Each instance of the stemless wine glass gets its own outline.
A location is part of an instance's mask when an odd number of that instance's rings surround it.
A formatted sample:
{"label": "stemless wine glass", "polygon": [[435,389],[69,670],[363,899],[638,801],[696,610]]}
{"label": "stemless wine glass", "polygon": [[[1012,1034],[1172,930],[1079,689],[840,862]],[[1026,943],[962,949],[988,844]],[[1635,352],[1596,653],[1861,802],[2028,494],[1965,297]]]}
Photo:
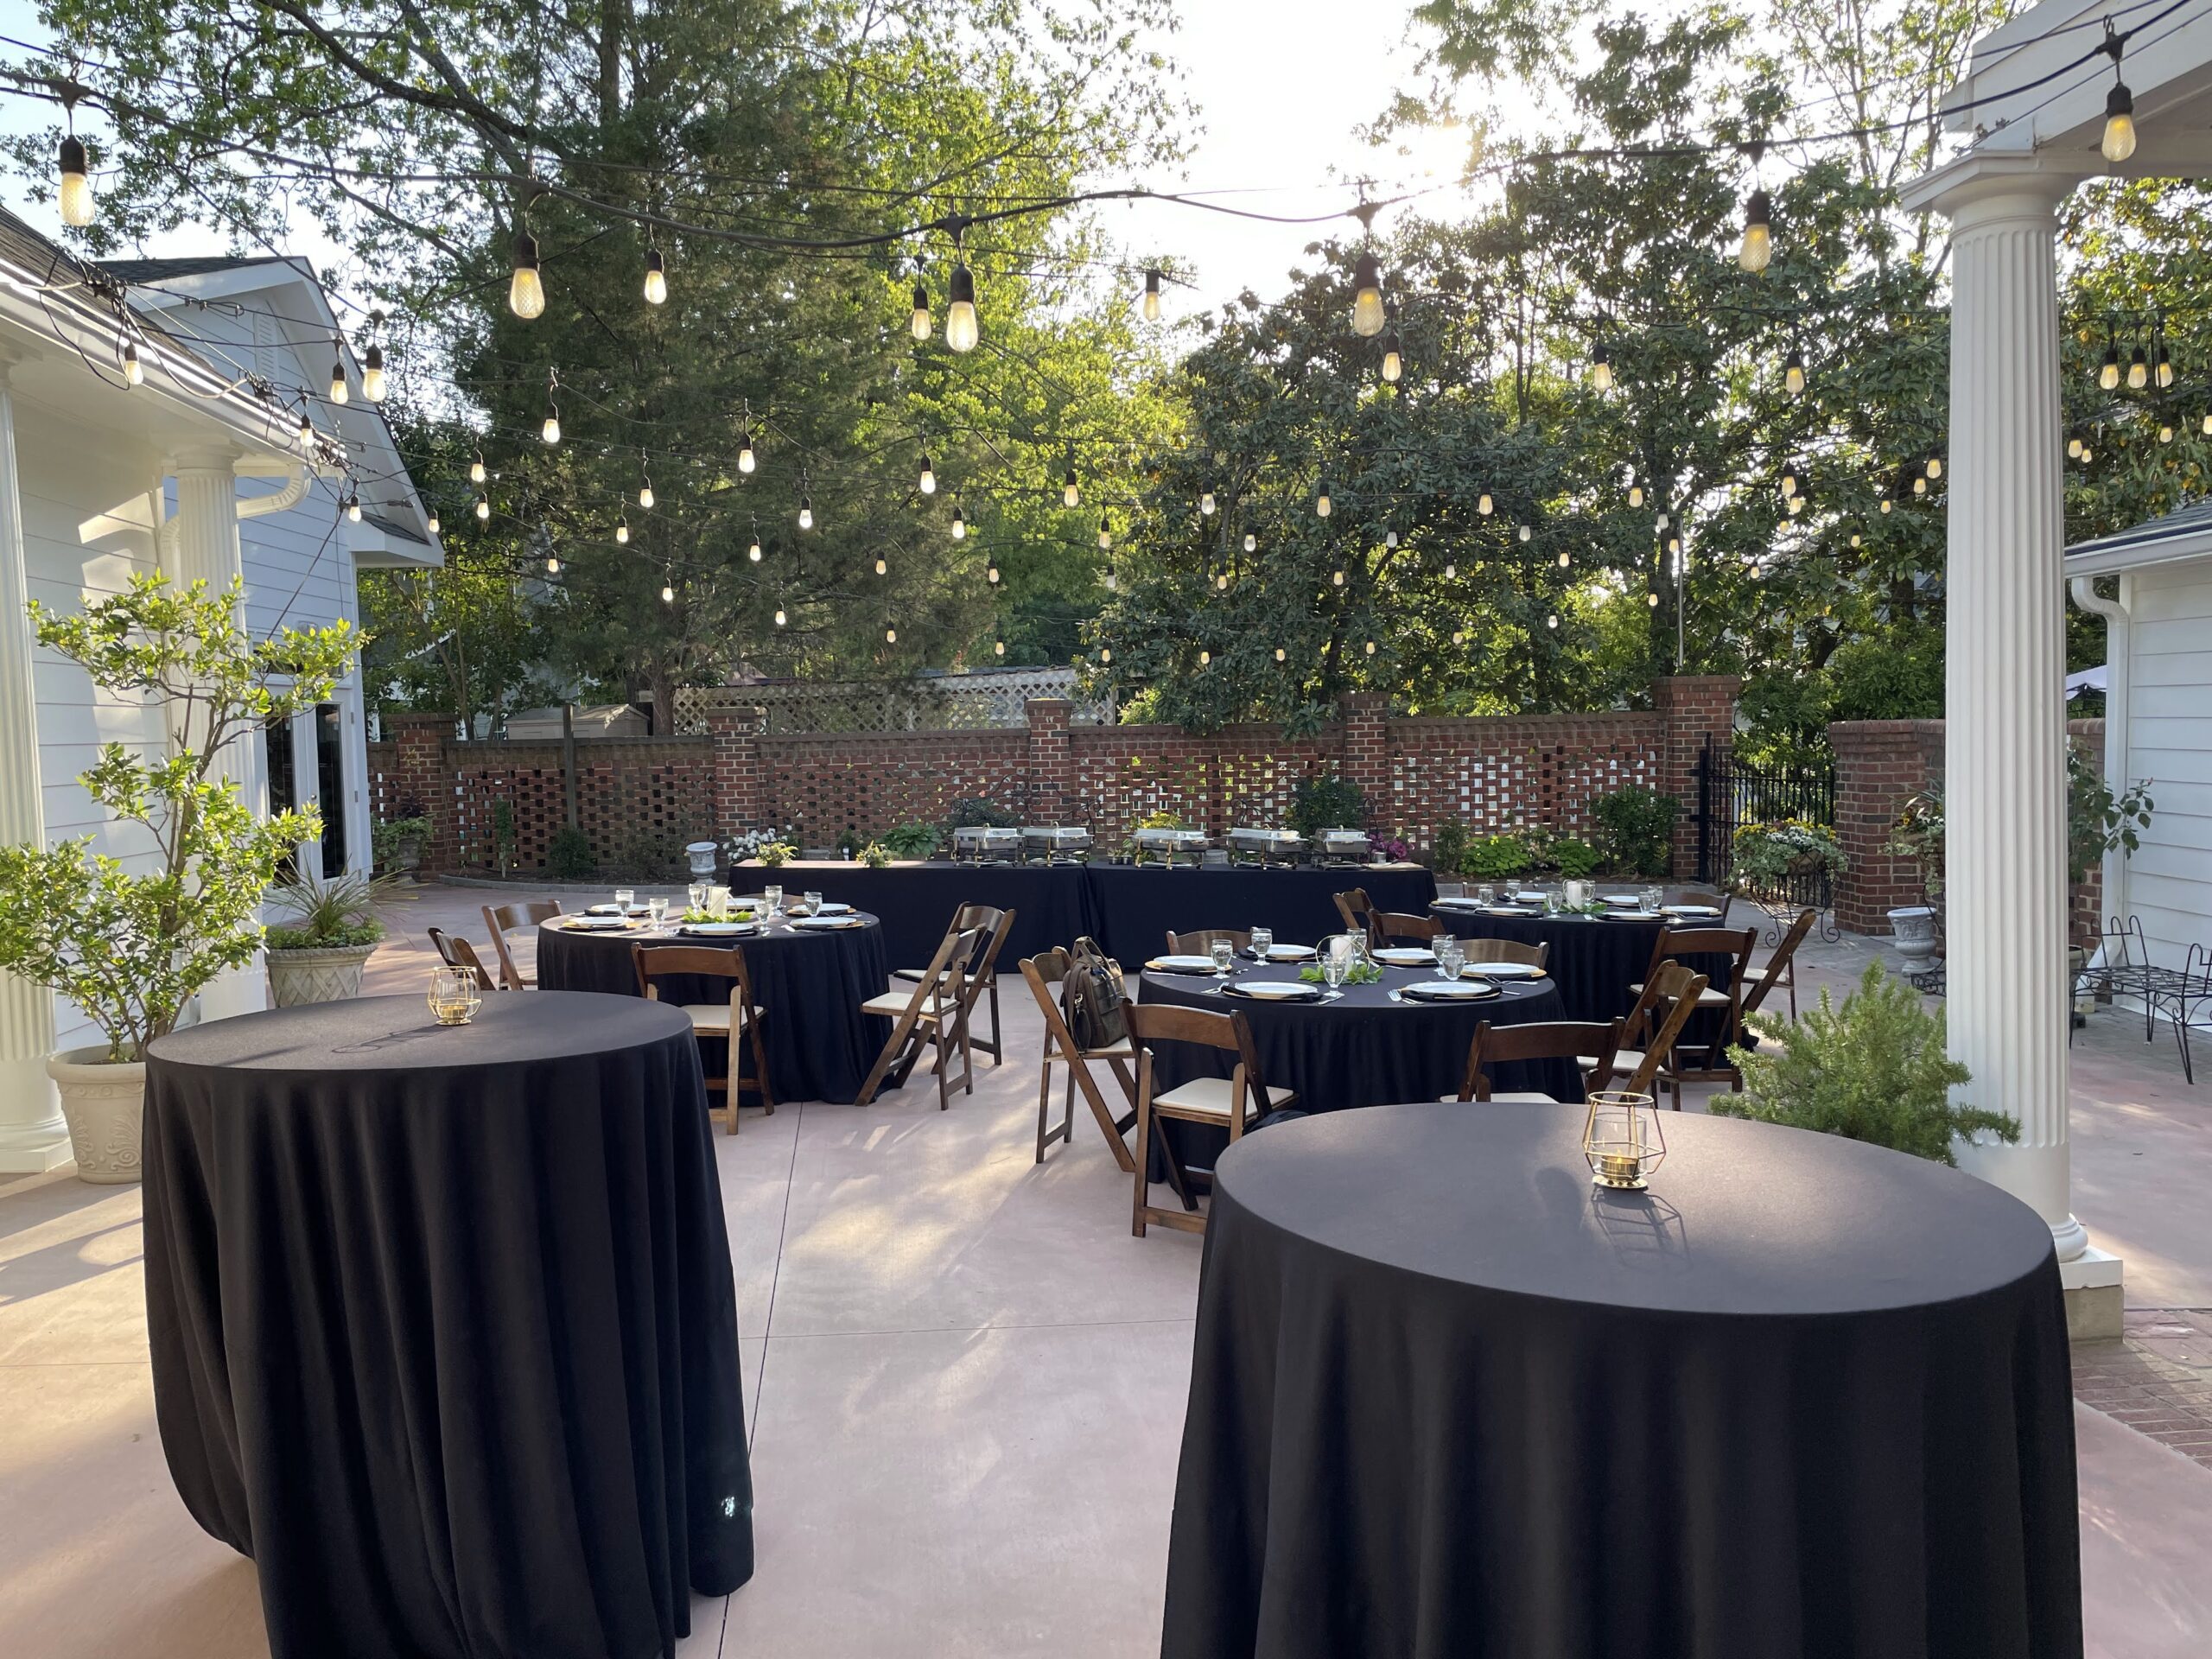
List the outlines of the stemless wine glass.
{"label": "stemless wine glass", "polygon": [[1464,947],[1460,941],[1450,936],[1439,936],[1433,942],[1437,977],[1447,981],[1457,980],[1466,959]]}
{"label": "stemless wine glass", "polygon": [[821,915],[823,900],[823,893],[817,891],[806,891],[803,896],[803,902],[808,914],[812,915]]}
{"label": "stemless wine glass", "polygon": [[1640,907],[1647,914],[1657,914],[1663,898],[1662,889],[1656,886],[1647,886],[1642,889],[1639,897]]}
{"label": "stemless wine glass", "polygon": [[1478,904],[1485,907],[1491,906],[1496,903],[1496,894],[1493,887],[1488,884],[1479,884],[1475,890],[1475,897]]}
{"label": "stemless wine glass", "polygon": [[480,1004],[481,995],[473,974],[465,969],[442,966],[433,970],[427,1001],[431,1012],[439,1026],[452,1027],[467,1024]]}
{"label": "stemless wine glass", "polygon": [[764,889],[764,898],[768,915],[767,919],[772,922],[781,919],[783,912],[784,888],[779,885],[768,885]]}
{"label": "stemless wine glass", "polygon": [[1232,973],[1234,949],[1232,943],[1225,938],[1217,938],[1211,942],[1210,952],[1216,975],[1226,978]]}
{"label": "stemless wine glass", "polygon": [[636,896],[634,889],[626,887],[614,889],[613,900],[619,910],[626,916],[635,903]]}
{"label": "stemless wine glass", "polygon": [[657,930],[663,927],[671,902],[666,896],[655,894],[647,899],[649,925]]}
{"label": "stemless wine glass", "polygon": [[1250,947],[1255,958],[1262,961],[1266,961],[1274,942],[1271,928],[1255,927],[1250,931]]}

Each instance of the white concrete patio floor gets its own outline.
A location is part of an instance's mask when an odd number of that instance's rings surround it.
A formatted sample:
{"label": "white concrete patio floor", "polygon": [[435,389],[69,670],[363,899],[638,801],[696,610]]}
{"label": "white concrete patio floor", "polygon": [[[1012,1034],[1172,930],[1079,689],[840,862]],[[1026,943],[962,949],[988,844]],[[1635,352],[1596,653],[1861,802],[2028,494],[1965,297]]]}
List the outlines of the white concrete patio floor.
{"label": "white concrete patio floor", "polygon": [[[1167,1529],[1184,1402],[1200,1242],[1177,1233],[1128,1234],[1128,1190],[1087,1117],[1044,1168],[1033,1165],[1036,1069],[1017,1061],[979,1074],[976,1090],[942,1116],[915,1086],[868,1108],[791,1103],[719,1141],[753,1433],[759,1567],[754,1580],[728,1600],[699,1600],[683,1659],[804,1653],[813,1659],[1156,1654]],[[253,1567],[198,1531],[173,1491],[154,1429],[143,1317],[138,1190],[85,1186],[64,1173],[0,1186],[0,1652],[14,1659],[99,1659],[156,1650],[167,1659],[241,1659],[266,1653]],[[2183,1085],[2169,1033],[2147,1048],[2123,1015],[2102,1014],[2075,1049],[2076,1204],[2096,1239],[2128,1258],[2130,1302],[2164,1332],[2161,1363],[2197,1384],[2212,1376],[2202,1326],[2148,1310],[2212,1308],[2212,1084]],[[2086,1406],[2078,1407],[2088,1648],[2103,1659],[2178,1659],[2212,1649],[2212,1467]],[[430,958],[421,930],[434,922],[480,940],[480,893],[437,887],[400,909],[367,988],[419,994]],[[1004,988],[1012,1055],[1033,1053],[1039,1024],[1018,980]],[[1812,952],[1808,986],[1849,976],[1870,947],[1852,940]]]}

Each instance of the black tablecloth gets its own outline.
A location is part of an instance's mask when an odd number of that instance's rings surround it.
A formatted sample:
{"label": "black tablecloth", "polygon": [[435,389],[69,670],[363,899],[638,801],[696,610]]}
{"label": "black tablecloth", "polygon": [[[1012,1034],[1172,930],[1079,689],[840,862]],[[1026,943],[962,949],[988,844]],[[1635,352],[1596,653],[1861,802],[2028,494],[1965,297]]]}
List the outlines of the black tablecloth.
{"label": "black tablecloth", "polygon": [[1580,1112],[1538,1107],[1408,1105],[1285,1123],[1249,1137],[1221,1160],[1211,1215],[1167,1579],[1164,1659],[1439,1659],[1516,1655],[1586,1659],[2079,1659],[2082,1644],[2069,1359],[2050,1230],[2018,1200],[1955,1171],[1857,1143],[1742,1121],[1665,1114],[1669,1155],[1645,1195],[1597,1192],[1580,1151]]}
{"label": "black tablecloth", "polygon": [[1217,928],[1270,927],[1279,942],[1308,944],[1344,930],[1332,895],[1356,888],[1364,888],[1376,909],[1420,914],[1435,896],[1434,877],[1422,866],[1397,865],[1344,868],[1095,867],[1088,870],[1096,938],[1129,969],[1164,950],[1166,933]]}
{"label": "black tablecloth", "polygon": [[1091,929],[1084,869],[1075,866],[976,865],[931,861],[874,869],[855,863],[791,863],[776,871],[747,864],[732,871],[734,890],[751,893],[778,879],[793,901],[803,891],[819,890],[828,900],[849,903],[880,918],[889,962],[893,968],[920,968],[928,964],[961,905],[982,904],[1015,912],[1013,928],[1000,954],[1000,967],[1012,976],[1020,959],[1055,946],[1065,947]]}
{"label": "black tablecloth", "polygon": [[[757,1004],[765,1010],[761,1034],[767,1052],[771,1086],[777,1102],[820,1100],[851,1103],[892,1032],[891,1020],[860,1014],[861,1003],[888,988],[890,968],[881,929],[871,915],[861,928],[827,931],[781,928],[742,939],[695,938],[667,931],[588,932],[546,923],[537,929],[536,964],[543,989],[639,995],[631,950],[638,944],[742,948]],[[662,988],[664,1001],[728,1002],[728,982],[677,977]]]}
{"label": "black tablecloth", "polygon": [[732,1268],[696,1047],[684,1016],[631,999],[539,993],[488,996],[472,1027],[437,1029],[418,996],[377,998],[286,1009],[204,1024],[151,1046],[146,1096],[145,1274],[157,1422],[178,1492],[203,1529],[256,1560],[275,1658],[649,1659],[688,1630],[690,1593],[725,1594],[752,1575],[753,1546]]}
{"label": "black tablecloth", "polygon": [[[1595,918],[1576,915],[1513,917],[1495,915],[1438,904],[1432,910],[1460,938],[1507,938],[1528,944],[1549,943],[1548,969],[1558,984],[1566,1019],[1602,1020],[1628,1014],[1637,998],[1628,988],[1644,980],[1658,932],[1668,924],[1664,918]],[[1696,970],[1719,974],[1713,988],[1725,989],[1730,976],[1726,958],[1700,957]]]}

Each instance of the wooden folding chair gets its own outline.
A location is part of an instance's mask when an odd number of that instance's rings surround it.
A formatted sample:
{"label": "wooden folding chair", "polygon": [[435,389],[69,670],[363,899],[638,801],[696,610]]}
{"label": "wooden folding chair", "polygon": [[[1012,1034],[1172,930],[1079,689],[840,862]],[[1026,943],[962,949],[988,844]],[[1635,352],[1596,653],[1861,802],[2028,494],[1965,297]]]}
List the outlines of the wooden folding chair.
{"label": "wooden folding chair", "polygon": [[1367,934],[1372,938],[1370,918],[1373,912],[1372,901],[1363,888],[1355,888],[1332,895],[1346,931]]}
{"label": "wooden folding chair", "polygon": [[1250,949],[1251,937],[1249,931],[1216,928],[1179,933],[1170,931],[1166,933],[1166,950],[1169,954],[1208,956],[1216,940],[1227,940],[1234,950],[1241,953]]}
{"label": "wooden folding chair", "polygon": [[[1601,1071],[1596,1055],[1579,1055],[1576,1062],[1584,1071],[1586,1091],[1615,1087],[1614,1078],[1623,1066],[1630,1069],[1627,1079],[1617,1085],[1629,1092],[1650,1093],[1681,1029],[1696,1009],[1708,985],[1707,978],[1676,963],[1668,962],[1650,975],[1624,1024],[1623,1043]],[[1675,1109],[1681,1109],[1681,1090],[1675,1088]]]}
{"label": "wooden folding chair", "polygon": [[448,967],[464,969],[473,975],[480,991],[488,994],[500,988],[486,968],[474,947],[463,938],[448,935],[441,928],[431,926],[426,931],[442,963]]}
{"label": "wooden folding chair", "polygon": [[1711,927],[1681,929],[1662,926],[1656,940],[1647,981],[1628,988],[1640,998],[1662,963],[1697,956],[1723,957],[1730,961],[1729,983],[1725,990],[1707,987],[1696,1000],[1695,1012],[1717,1014],[1719,1023],[1718,1034],[1701,1045],[1685,1045],[1679,1036],[1662,1068],[1675,1089],[1679,1107],[1681,1085],[1687,1081],[1727,1082],[1732,1092],[1741,1092],[1741,1073],[1724,1058],[1729,1046],[1742,1042],[1745,974],[1756,945],[1757,930]]}
{"label": "wooden folding chair", "polygon": [[563,906],[557,899],[481,906],[499,966],[501,983],[508,989],[537,988],[535,972],[527,972],[517,967],[505,936],[506,929],[533,926],[563,913]]}
{"label": "wooden folding chair", "polygon": [[1609,1022],[1555,1021],[1495,1026],[1486,1020],[1478,1024],[1472,1039],[1458,1102],[1527,1102],[1563,1103],[1544,1091],[1492,1092],[1487,1065],[1524,1061],[1562,1058],[1577,1063],[1580,1055],[1595,1054],[1597,1064],[1592,1069],[1609,1072],[1625,1024],[1618,1017]]}
{"label": "wooden folding chair", "polygon": [[[1127,1009],[1132,1039],[1139,1048],[1137,1139],[1134,1160],[1133,1234],[1144,1237],[1148,1222],[1203,1234],[1206,1222],[1180,1180],[1175,1182],[1183,1207],[1171,1210],[1149,1204],[1149,1160],[1154,1122],[1164,1118],[1227,1128],[1231,1144],[1268,1112],[1295,1104],[1295,1096],[1286,1091],[1271,1096],[1262,1076],[1249,1028],[1242,1011],[1218,1013],[1167,1004],[1132,1004]],[[1237,1056],[1230,1078],[1196,1077],[1164,1092],[1154,1090],[1153,1044],[1167,1041],[1191,1043]],[[1180,1172],[1172,1153],[1167,1161],[1172,1176]]]}
{"label": "wooden folding chair", "polygon": [[931,1070],[937,1079],[940,1109],[949,1109],[950,1060],[956,1046],[963,1057],[964,1091],[973,1093],[972,1043],[969,1038],[965,964],[976,959],[986,935],[981,928],[948,931],[924,976],[909,992],[892,989],[862,1002],[862,1014],[893,1018],[893,1030],[855,1101],[856,1107],[868,1104],[888,1076],[890,1088],[903,1087],[925,1046],[934,1046],[938,1053]]}
{"label": "wooden folding chair", "polygon": [[[1043,1014],[1045,1027],[1039,1101],[1036,1162],[1042,1163],[1049,1140],[1071,1141],[1074,1094],[1079,1088],[1118,1165],[1125,1173],[1134,1170],[1134,1160],[1124,1137],[1136,1122],[1137,1082],[1132,1069],[1137,1051],[1129,1040],[1107,1048],[1083,1049],[1065,1021],[1059,998],[1071,963],[1070,951],[1056,947],[1020,962],[1019,968]],[[1129,1105],[1127,1112],[1117,1116],[1109,1108],[1089,1066],[1098,1060],[1109,1065]],[[1054,1063],[1065,1064],[1063,1116],[1058,1126],[1049,1126],[1049,1097]]]}
{"label": "wooden folding chair", "polygon": [[1746,1017],[1762,1006],[1764,1000],[1777,986],[1787,989],[1791,1019],[1796,1020],[1794,957],[1797,950],[1817,920],[1817,912],[1810,907],[1801,909],[1765,964],[1746,967],[1742,973],[1747,987],[1742,1003],[1742,1012]]}
{"label": "wooden folding chair", "polygon": [[[969,903],[957,908],[952,925],[952,931],[984,930],[985,938],[979,960],[964,965],[970,1009],[979,998],[988,998],[990,1027],[989,1039],[970,1037],[971,1046],[988,1053],[995,1066],[1003,1062],[1000,1012],[995,964],[1011,930],[1016,912]],[[915,983],[926,976],[926,969],[913,968],[893,969],[893,978]]]}
{"label": "wooden folding chair", "polygon": [[1402,941],[1425,944],[1450,932],[1449,925],[1442,919],[1430,916],[1376,911],[1370,912],[1370,935],[1376,942],[1385,944]]}
{"label": "wooden folding chair", "polygon": [[[641,996],[660,1001],[659,981],[680,977],[704,977],[728,982],[727,1001],[677,1004],[690,1019],[704,1058],[708,1042],[722,1041],[728,1049],[724,1073],[705,1077],[706,1090],[723,1095],[727,1133],[738,1133],[740,1098],[747,1089],[758,1095],[766,1115],[773,1116],[774,1107],[762,1029],[765,1011],[754,1002],[747,965],[741,948],[636,944],[632,948],[632,958]],[[740,1038],[747,1039],[754,1075],[749,1078],[739,1075]]]}
{"label": "wooden folding chair", "polygon": [[1530,944],[1509,938],[1471,938],[1461,941],[1467,963],[1510,963],[1525,964],[1548,969],[1549,941]]}

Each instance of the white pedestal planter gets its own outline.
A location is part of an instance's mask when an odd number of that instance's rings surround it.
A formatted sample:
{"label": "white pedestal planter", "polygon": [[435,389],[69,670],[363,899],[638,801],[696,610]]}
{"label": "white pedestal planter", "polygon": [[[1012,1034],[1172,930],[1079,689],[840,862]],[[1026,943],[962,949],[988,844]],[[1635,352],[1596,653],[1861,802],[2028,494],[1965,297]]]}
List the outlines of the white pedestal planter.
{"label": "white pedestal planter", "polygon": [[1894,944],[1908,972],[1920,972],[1927,968],[1936,954],[1935,911],[1929,906],[1911,906],[1891,909],[1886,912],[1894,935]]}
{"label": "white pedestal planter", "polygon": [[377,946],[370,944],[308,950],[271,950],[266,957],[274,1007],[283,1007],[349,999],[359,995],[365,964]]}
{"label": "white pedestal planter", "polygon": [[126,1184],[142,1178],[143,1108],[146,1068],[143,1062],[108,1063],[105,1046],[92,1046],[57,1053],[47,1060],[47,1072],[57,1086],[79,1179],[90,1184]]}

